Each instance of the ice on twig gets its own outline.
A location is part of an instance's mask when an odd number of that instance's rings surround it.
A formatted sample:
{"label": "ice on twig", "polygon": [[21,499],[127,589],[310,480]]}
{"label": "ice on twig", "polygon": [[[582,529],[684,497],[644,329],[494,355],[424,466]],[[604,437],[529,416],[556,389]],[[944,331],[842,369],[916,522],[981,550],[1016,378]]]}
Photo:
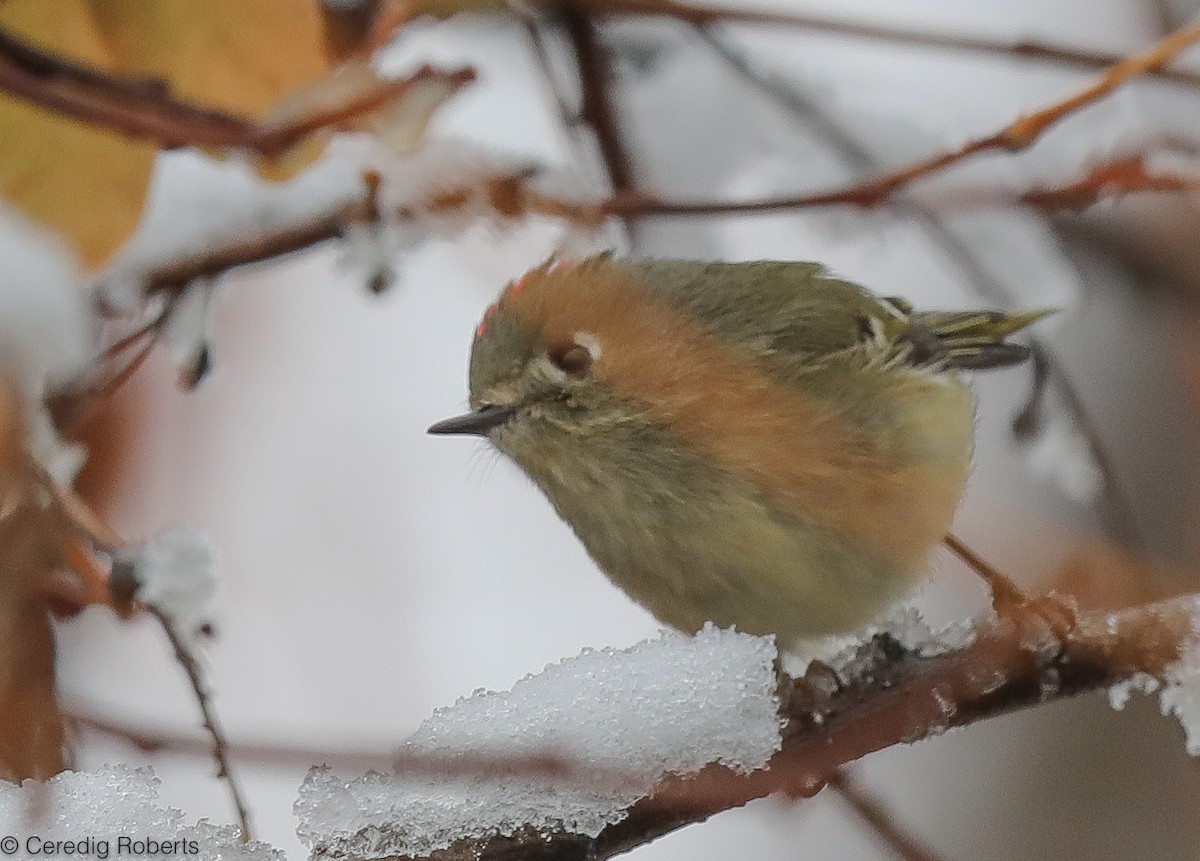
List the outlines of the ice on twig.
{"label": "ice on twig", "polygon": [[[509,692],[479,692],[433,714],[401,750],[401,761],[437,758],[447,763],[443,773],[427,769],[368,775],[346,781],[321,768],[309,772],[296,805],[300,838],[318,855],[329,858],[421,857],[465,839],[512,834],[523,828],[591,836],[626,817],[627,809],[669,774],[687,775],[715,762],[745,772],[761,768],[781,744],[775,640],[709,626],[693,637],[670,632],[625,650],[589,650],[517,682]],[[482,766],[497,758],[511,765],[506,774]],[[544,768],[548,758],[565,765],[565,770]]]}
{"label": "ice on twig", "polygon": [[29,780],[20,785],[0,781],[0,850],[9,858],[26,859],[67,856],[109,858],[138,856],[191,861],[284,861],[284,853],[260,842],[241,843],[238,826],[216,825],[204,819],[191,825],[180,810],[159,805],[159,781],[150,769],[108,765],[94,772],[62,772],[44,783]]}
{"label": "ice on twig", "polygon": [[118,558],[118,568],[135,582],[134,598],[156,608],[170,619],[179,635],[186,639],[198,636],[211,621],[217,587],[213,551],[206,535],[189,527],[175,526],[142,544],[123,548]]}

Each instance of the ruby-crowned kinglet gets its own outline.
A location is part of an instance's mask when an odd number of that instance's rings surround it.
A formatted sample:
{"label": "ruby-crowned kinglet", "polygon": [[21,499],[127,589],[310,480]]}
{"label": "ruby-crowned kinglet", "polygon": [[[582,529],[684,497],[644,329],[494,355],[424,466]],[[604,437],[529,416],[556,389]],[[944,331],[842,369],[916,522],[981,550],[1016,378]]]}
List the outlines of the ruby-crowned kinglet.
{"label": "ruby-crowned kinglet", "polygon": [[514,460],[538,484],[610,578],[664,623],[692,633],[709,620],[755,633],[775,633],[785,645],[862,627],[904,593],[924,571],[930,554],[950,526],[967,478],[973,445],[974,401],[957,370],[1006,366],[1025,359],[1029,349],[1004,339],[1044,313],[914,313],[903,300],[878,298],[857,285],[830,277],[818,264],[791,262],[715,263],[670,260],[630,262],[599,256],[577,264],[548,263],[508,286],[477,328],[470,364],[470,413],[432,425],[431,434],[481,434]]}

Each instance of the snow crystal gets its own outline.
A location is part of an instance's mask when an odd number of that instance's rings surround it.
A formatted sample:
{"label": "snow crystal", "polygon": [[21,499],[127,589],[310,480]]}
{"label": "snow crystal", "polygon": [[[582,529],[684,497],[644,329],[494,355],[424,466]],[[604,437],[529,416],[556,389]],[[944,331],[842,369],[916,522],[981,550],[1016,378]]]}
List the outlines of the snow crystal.
{"label": "snow crystal", "polygon": [[[671,632],[624,650],[589,650],[521,680],[508,692],[477,692],[427,719],[401,751],[401,758],[440,757],[450,766],[445,774],[404,772],[366,775],[348,782],[321,768],[309,772],[296,805],[301,839],[322,856],[370,858],[400,855],[424,855],[463,839],[512,834],[522,827],[592,836],[625,817],[627,808],[650,791],[665,775],[693,773],[714,761],[745,773],[762,767],[781,744],[775,640],[708,626],[694,637]],[[543,763],[549,757],[560,759],[571,770],[556,778],[519,765],[502,775],[471,770],[492,758]]]}
{"label": "snow crystal", "polygon": [[[237,826],[219,826],[204,820],[189,825],[180,810],[159,806],[159,782],[151,769],[108,765],[94,772],[64,772],[43,783],[30,780],[21,785],[0,781],[0,849],[7,858],[26,859],[51,856],[108,857],[152,856],[156,858],[198,861],[283,861],[284,854],[262,842],[241,843]],[[46,852],[47,845],[59,841],[75,841],[74,848],[57,847],[63,851]],[[174,844],[164,850],[163,844]]]}
{"label": "snow crystal", "polygon": [[143,544],[122,549],[117,560],[127,568],[137,584],[136,599],[157,608],[172,620],[178,633],[185,637],[196,637],[211,620],[213,599],[217,588],[213,550],[205,534],[189,527],[174,526]]}

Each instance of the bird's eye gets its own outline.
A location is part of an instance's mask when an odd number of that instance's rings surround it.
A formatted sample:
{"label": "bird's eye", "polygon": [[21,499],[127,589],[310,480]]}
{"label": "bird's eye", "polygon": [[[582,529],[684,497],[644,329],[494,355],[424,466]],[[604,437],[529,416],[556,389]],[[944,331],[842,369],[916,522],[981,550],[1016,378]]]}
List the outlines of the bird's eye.
{"label": "bird's eye", "polygon": [[574,377],[584,377],[590,372],[593,362],[592,353],[585,347],[579,344],[574,344],[564,349],[551,352],[550,359],[555,366],[568,375]]}

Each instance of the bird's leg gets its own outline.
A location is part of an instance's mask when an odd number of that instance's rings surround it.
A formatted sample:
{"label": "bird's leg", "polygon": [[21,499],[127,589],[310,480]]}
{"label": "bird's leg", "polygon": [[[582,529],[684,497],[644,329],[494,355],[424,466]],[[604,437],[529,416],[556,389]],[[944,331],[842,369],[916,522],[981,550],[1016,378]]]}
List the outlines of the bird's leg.
{"label": "bird's leg", "polygon": [[1022,616],[1031,612],[1042,618],[1060,638],[1065,636],[1076,626],[1076,611],[1056,595],[1033,596],[985,560],[954,535],[947,533],[943,540],[946,547],[983,580],[989,589],[993,610],[1000,619],[1020,620]]}

